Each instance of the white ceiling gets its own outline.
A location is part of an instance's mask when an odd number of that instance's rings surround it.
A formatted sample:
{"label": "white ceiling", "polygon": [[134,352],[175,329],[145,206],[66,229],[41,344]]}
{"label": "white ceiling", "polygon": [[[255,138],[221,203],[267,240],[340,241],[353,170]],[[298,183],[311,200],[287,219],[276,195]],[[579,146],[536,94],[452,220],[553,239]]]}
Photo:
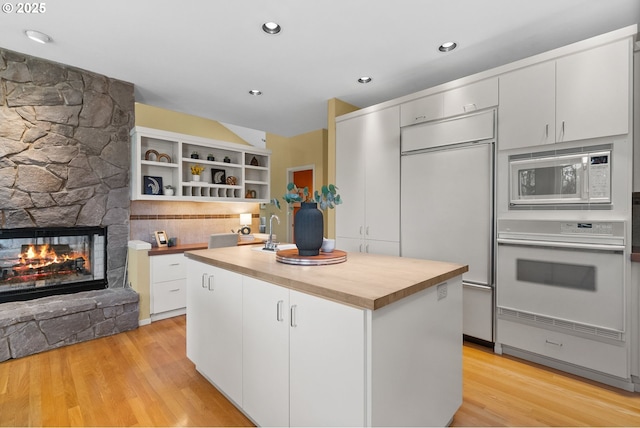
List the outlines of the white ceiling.
{"label": "white ceiling", "polygon": [[[362,108],[587,38],[640,22],[640,0],[202,0],[159,1],[155,0],[57,0],[45,2],[46,12],[41,14],[0,13],[0,47],[78,67],[130,82],[136,86],[136,101],[224,122],[289,136],[327,127],[327,100],[335,97]],[[53,37],[53,43],[42,45],[28,40],[23,33],[27,28],[41,31]],[[276,21],[284,28],[280,34],[271,37],[260,30],[265,21]],[[443,42],[451,40],[458,42],[459,48],[445,55],[436,49]],[[369,75],[374,80],[366,85],[357,83],[357,77]],[[249,89],[260,89],[264,94],[258,97],[249,95]]]}

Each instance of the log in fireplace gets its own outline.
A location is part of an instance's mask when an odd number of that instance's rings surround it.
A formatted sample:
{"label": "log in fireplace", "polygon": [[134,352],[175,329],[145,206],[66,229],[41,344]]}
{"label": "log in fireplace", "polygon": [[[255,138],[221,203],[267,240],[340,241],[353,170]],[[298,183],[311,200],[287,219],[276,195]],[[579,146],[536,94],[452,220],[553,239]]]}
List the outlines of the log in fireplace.
{"label": "log in fireplace", "polygon": [[29,228],[0,230],[0,303],[26,300],[58,294],[65,294],[106,288],[108,284],[106,276],[106,227],[71,227],[69,228]]}

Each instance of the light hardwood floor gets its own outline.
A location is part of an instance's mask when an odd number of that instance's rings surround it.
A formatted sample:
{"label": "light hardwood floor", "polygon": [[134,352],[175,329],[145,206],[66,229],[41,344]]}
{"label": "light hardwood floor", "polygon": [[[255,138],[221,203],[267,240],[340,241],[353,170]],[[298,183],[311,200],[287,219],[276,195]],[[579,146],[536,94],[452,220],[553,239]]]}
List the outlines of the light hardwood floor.
{"label": "light hardwood floor", "polygon": [[[16,360],[0,363],[0,426],[251,426],[251,422],[237,410],[197,372],[185,355],[185,316],[154,323],[126,333],[66,347]],[[488,349],[467,343],[464,348],[464,403],[453,419],[453,426],[640,426],[640,394],[629,393],[509,357],[495,355]]]}

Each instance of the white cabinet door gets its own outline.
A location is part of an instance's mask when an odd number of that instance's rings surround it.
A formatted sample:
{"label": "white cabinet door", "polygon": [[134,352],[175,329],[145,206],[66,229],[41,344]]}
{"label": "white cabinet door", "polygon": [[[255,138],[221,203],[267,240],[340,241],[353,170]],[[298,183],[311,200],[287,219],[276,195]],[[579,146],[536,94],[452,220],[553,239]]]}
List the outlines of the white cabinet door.
{"label": "white cabinet door", "polygon": [[494,77],[444,92],[443,97],[444,113],[444,117],[449,117],[472,112],[478,110],[498,105],[498,78]]}
{"label": "white cabinet door", "polygon": [[556,129],[557,141],[568,141],[614,135],[627,134],[629,130],[630,86],[631,47],[630,40],[626,39],[617,42],[565,57],[557,60],[556,115],[557,113]]}
{"label": "white cabinet door", "polygon": [[261,426],[289,426],[289,290],[270,283],[244,276],[243,284],[243,410]]}
{"label": "white cabinet door", "polygon": [[[194,261],[189,259],[187,278],[188,287],[187,328],[187,342],[194,344],[195,348],[188,349],[188,353],[194,354],[196,368],[237,404],[242,405],[242,275]],[[199,324],[190,326],[192,322]]]}
{"label": "white cabinet door", "polygon": [[336,155],[336,182],[344,202],[336,211],[336,237],[368,240],[399,241],[400,139],[399,106],[390,108],[336,123],[337,136]]}
{"label": "white cabinet door", "polygon": [[365,137],[362,143],[365,147],[366,158],[365,173],[365,223],[364,238],[370,240],[399,241],[400,191],[400,138],[399,107],[393,107],[375,113],[369,116],[365,124]]}
{"label": "white cabinet door", "polygon": [[336,149],[336,183],[344,203],[336,208],[336,237],[343,237],[361,239],[363,235],[364,222],[365,196],[364,190],[365,180],[364,170],[365,166],[365,147],[362,142],[367,122],[362,116],[350,120],[336,123],[337,138]]}
{"label": "white cabinet door", "polygon": [[405,126],[432,120],[438,119],[443,117],[443,94],[439,93],[421,98],[400,105],[400,115],[401,113],[400,125]]}
{"label": "white cabinet door", "polygon": [[205,304],[205,297],[207,297],[208,289],[206,283],[206,275],[210,266],[205,264],[188,259],[187,264],[188,269],[186,291],[186,349],[187,357],[199,368],[206,359],[205,348],[211,342],[205,339],[205,332],[206,316],[208,311]]}
{"label": "white cabinet door", "polygon": [[538,64],[508,73],[500,76],[499,112],[498,121],[498,146],[501,150],[555,143],[555,61]]}
{"label": "white cabinet door", "polygon": [[365,371],[365,311],[294,291],[290,291],[291,318],[290,341],[290,426],[365,426],[365,400],[366,394]]}

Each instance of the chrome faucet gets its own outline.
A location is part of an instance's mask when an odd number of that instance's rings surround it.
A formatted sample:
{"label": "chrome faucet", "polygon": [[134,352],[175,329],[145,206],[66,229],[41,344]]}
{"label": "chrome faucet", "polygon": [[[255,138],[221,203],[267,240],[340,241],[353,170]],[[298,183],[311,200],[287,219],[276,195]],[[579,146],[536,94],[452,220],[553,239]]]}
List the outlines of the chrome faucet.
{"label": "chrome faucet", "polygon": [[268,250],[273,251],[277,248],[277,243],[273,241],[272,224],[272,220],[275,218],[280,225],[280,221],[278,216],[274,214],[272,214],[269,221],[269,236],[268,240],[265,244],[264,250]]}

